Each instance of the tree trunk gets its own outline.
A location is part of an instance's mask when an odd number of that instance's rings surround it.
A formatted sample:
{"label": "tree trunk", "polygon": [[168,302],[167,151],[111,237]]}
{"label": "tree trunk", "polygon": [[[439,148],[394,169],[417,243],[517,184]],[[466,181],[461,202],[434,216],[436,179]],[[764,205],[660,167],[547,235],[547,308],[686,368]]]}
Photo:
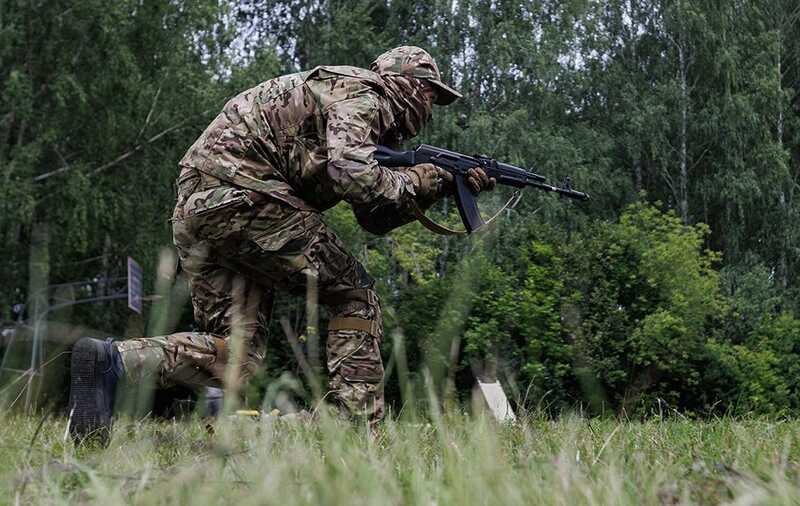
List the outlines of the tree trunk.
{"label": "tree trunk", "polygon": [[[777,73],[776,78],[778,90],[778,109],[776,129],[776,141],[783,152],[784,147],[783,139],[784,133],[784,111],[781,62],[782,54],[781,50],[783,41],[777,45],[776,71]],[[788,265],[787,252],[790,247],[790,227],[784,227],[782,230],[782,246],[780,249],[778,263],[778,278],[781,287],[785,290],[788,286]],[[782,216],[786,219],[786,223],[791,223],[791,205],[787,200],[786,192],[781,187],[779,198],[779,206]],[[789,187],[794,186],[790,176],[788,183]],[[788,161],[790,168],[792,161],[790,156]]]}
{"label": "tree trunk", "polygon": [[681,111],[680,130],[680,152],[679,203],[679,210],[681,218],[684,224],[689,224],[688,193],[688,165],[687,142],[688,103],[687,66],[684,44],[683,26],[680,37],[681,41],[678,45],[679,71],[679,75],[681,91],[681,103],[680,107]]}
{"label": "tree trunk", "polygon": [[637,195],[641,192],[643,188],[643,184],[642,167],[641,157],[637,155],[632,164],[633,176],[634,190]]}

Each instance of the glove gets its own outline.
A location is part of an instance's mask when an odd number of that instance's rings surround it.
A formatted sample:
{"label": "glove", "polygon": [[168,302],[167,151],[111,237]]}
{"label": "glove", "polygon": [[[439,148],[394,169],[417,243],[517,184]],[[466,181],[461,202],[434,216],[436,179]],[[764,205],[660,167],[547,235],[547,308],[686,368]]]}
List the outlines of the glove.
{"label": "glove", "polygon": [[489,178],[486,174],[483,169],[479,167],[468,169],[467,174],[467,182],[471,189],[476,195],[482,191],[492,191],[496,185],[496,177]]}
{"label": "glove", "polygon": [[450,191],[452,186],[453,176],[447,171],[429,163],[424,163],[405,169],[405,172],[411,177],[413,186],[418,199],[423,201],[434,200],[439,197]]}
{"label": "glove", "polygon": [[[432,164],[427,163],[416,165],[405,170],[411,177],[418,198],[422,200],[434,199],[453,192],[454,188],[454,179],[451,173]],[[467,182],[473,193],[477,194],[483,191],[492,191],[496,185],[496,178],[489,178],[481,167],[476,167],[467,170]]]}

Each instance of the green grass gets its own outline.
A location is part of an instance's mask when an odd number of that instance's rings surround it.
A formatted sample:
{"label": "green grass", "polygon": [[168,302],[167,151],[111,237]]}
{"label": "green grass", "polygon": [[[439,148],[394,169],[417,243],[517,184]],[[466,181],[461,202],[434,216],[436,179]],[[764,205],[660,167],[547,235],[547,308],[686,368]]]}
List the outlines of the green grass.
{"label": "green grass", "polygon": [[119,422],[108,449],[77,449],[63,439],[66,419],[47,418],[34,438],[40,419],[18,415],[5,417],[0,425],[0,504],[21,504],[254,504],[423,504],[427,505],[496,504],[800,504],[798,421],[724,420],[701,422],[681,419],[641,422],[624,422],[567,416],[555,422],[533,417],[515,426],[500,426],[481,417],[452,414],[434,423],[386,422],[373,437],[362,427],[326,421],[309,427],[244,419],[219,421],[212,436],[200,421],[170,422],[148,420]]}

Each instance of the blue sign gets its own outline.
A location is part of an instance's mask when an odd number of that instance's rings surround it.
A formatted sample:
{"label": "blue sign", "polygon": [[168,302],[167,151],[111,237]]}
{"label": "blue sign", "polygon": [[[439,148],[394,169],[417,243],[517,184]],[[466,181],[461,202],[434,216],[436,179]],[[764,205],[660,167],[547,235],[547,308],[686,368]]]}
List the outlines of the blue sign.
{"label": "blue sign", "polygon": [[142,311],[142,270],[138,263],[129,256],[127,260],[128,298],[128,307],[132,310],[140,314]]}

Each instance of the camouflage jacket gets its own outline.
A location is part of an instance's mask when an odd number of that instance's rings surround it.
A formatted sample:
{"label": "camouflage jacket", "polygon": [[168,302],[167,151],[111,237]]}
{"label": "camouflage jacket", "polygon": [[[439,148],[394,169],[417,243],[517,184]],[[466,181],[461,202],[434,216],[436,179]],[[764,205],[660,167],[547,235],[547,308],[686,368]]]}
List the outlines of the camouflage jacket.
{"label": "camouflage jacket", "polygon": [[350,66],[330,66],[271,79],[234,97],[191,147],[180,163],[184,171],[195,169],[238,186],[268,194],[297,208],[323,211],[344,200],[352,204],[361,223],[369,229],[367,215],[380,209],[382,214],[398,214],[373,231],[379,233],[412,220],[407,204],[415,196],[411,180],[404,172],[381,167],[373,158],[375,146],[383,141],[394,122],[394,115],[379,77],[370,71]]}

